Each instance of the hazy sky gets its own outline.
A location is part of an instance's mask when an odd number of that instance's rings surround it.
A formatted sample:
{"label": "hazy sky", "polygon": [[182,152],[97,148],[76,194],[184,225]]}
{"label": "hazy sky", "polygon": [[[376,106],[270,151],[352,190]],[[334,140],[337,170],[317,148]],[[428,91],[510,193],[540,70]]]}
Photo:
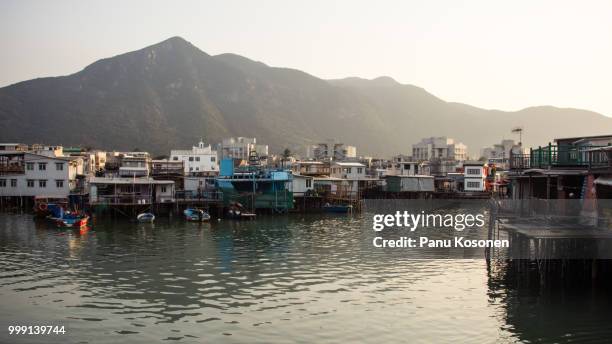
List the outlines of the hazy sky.
{"label": "hazy sky", "polygon": [[70,74],[99,59],[138,49],[176,35],[181,36],[209,54],[232,52],[275,66],[296,68],[323,78],[390,76],[401,82],[421,86],[444,100],[463,102],[480,107],[513,110],[534,105],[586,108],[612,116],[612,1],[407,1],[312,1],[129,1],[46,1],[0,0],[0,86],[37,77]]}

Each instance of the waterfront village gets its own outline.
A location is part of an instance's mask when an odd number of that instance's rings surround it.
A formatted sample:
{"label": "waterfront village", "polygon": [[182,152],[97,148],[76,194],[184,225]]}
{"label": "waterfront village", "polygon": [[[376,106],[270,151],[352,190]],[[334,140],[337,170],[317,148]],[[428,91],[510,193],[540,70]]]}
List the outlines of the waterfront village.
{"label": "waterfront village", "polygon": [[359,211],[363,199],[406,198],[502,198],[579,199],[612,197],[612,135],[586,137],[560,138],[539,147],[526,148],[512,140],[505,140],[482,149],[479,155],[469,159],[467,146],[449,137],[430,137],[413,144],[411,152],[383,159],[358,155],[356,147],[333,140],[306,146],[299,156],[286,149],[282,154],[271,154],[269,147],[253,138],[241,137],[224,139],[214,146],[201,141],[191,148],[171,150],[168,156],[153,157],[144,151],[118,152],[36,144],[0,143],[0,206],[5,209],[17,208],[38,210],[53,202],[93,214],[109,213],[131,217],[144,213],[159,215],[182,213],[185,209],[203,209],[213,217],[253,217],[257,214],[319,211],[342,212]]}

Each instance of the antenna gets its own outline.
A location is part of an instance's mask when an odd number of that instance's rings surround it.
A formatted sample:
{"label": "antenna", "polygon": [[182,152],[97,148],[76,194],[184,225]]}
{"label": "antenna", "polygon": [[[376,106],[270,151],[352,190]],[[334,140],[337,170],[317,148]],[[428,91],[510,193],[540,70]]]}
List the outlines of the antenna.
{"label": "antenna", "polygon": [[522,126],[517,126],[513,128],[512,128],[511,132],[516,134],[517,132],[519,135],[519,143],[518,141],[519,146],[522,146],[522,134],[523,130],[524,130]]}

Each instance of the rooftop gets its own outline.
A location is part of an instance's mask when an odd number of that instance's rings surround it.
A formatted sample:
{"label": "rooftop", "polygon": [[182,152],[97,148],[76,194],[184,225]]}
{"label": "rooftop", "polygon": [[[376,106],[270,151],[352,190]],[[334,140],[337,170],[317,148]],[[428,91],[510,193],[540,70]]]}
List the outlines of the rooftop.
{"label": "rooftop", "polygon": [[334,162],[335,165],[349,167],[365,167],[365,165],[361,163],[357,162]]}
{"label": "rooftop", "polygon": [[82,159],[82,157],[76,156],[51,156],[40,154],[35,153],[28,151],[0,151],[0,155],[29,155],[42,158],[49,159],[66,161],[70,161]]}
{"label": "rooftop", "polygon": [[557,138],[554,139],[555,142],[559,141],[578,140],[600,139],[605,139],[607,138],[612,139],[612,134],[608,134],[608,135],[585,136],[579,137]]}

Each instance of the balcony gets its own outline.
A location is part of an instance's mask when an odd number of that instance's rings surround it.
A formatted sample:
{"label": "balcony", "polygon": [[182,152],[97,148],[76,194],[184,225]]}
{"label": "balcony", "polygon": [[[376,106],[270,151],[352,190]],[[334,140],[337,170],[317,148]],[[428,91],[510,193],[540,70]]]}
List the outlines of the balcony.
{"label": "balcony", "polygon": [[520,170],[533,168],[540,169],[565,168],[600,169],[612,169],[612,146],[565,146],[550,145],[535,149],[531,149],[529,154],[511,154],[510,159],[510,169]]}
{"label": "balcony", "polygon": [[0,168],[0,175],[10,175],[21,174],[25,174],[25,169],[23,165],[1,165]]}
{"label": "balcony", "polygon": [[148,205],[152,203],[150,195],[146,195],[134,193],[123,193],[125,194],[109,195],[98,195],[96,199],[91,199],[89,204],[96,205],[100,205],[104,204],[109,205]]}
{"label": "balcony", "polygon": [[127,166],[123,166],[119,168],[119,175],[122,177],[144,177],[148,176],[149,172],[148,168],[146,167]]}

